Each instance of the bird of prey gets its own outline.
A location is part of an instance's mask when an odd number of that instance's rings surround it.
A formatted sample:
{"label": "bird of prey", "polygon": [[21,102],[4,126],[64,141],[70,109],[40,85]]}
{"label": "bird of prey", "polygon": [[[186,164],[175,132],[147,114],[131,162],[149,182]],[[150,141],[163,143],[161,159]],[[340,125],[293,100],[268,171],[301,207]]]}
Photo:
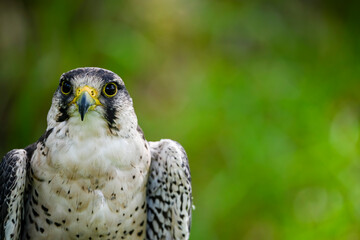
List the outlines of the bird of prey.
{"label": "bird of prey", "polygon": [[13,150],[6,154],[0,165],[0,239],[178,239],[188,239],[191,225],[192,192],[189,166],[187,156],[182,146],[173,140],[163,140],[156,142],[148,142],[139,126],[131,98],[121,78],[111,71],[99,68],[78,68],[65,73],[61,76],[59,86],[55,92],[47,118],[47,130],[37,142],[23,149]]}

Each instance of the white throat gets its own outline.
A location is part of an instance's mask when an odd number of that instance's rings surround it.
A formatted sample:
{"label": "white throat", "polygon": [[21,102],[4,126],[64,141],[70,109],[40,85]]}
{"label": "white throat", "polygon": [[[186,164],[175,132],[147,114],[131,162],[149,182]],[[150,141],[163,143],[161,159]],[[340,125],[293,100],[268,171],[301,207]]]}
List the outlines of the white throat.
{"label": "white throat", "polygon": [[58,170],[63,174],[75,177],[87,178],[91,176],[97,176],[109,173],[115,169],[124,170],[132,168],[135,166],[142,167],[141,155],[145,152],[143,139],[137,131],[135,125],[137,117],[131,118],[135,121],[128,121],[130,116],[124,116],[128,119],[122,124],[119,118],[119,130],[118,134],[113,135],[107,123],[97,111],[91,111],[86,114],[84,121],[81,121],[80,116],[72,116],[66,121],[59,123],[53,130],[46,141],[46,145],[49,150],[47,159],[48,165]]}

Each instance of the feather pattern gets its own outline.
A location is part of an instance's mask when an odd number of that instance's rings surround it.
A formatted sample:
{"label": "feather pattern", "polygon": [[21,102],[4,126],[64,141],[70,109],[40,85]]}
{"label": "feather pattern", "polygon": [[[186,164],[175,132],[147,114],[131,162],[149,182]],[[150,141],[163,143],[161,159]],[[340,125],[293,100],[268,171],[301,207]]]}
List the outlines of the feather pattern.
{"label": "feather pattern", "polygon": [[190,231],[191,221],[192,195],[191,180],[189,166],[187,156],[182,146],[178,143],[172,140],[162,140],[158,142],[150,142],[150,148],[152,156],[149,179],[147,189],[147,204],[148,208],[147,221],[147,239],[188,239]]}
{"label": "feather pattern", "polygon": [[28,152],[20,148],[12,151],[5,155],[0,165],[0,206],[1,210],[0,215],[0,239],[18,239],[20,235],[23,211],[24,196],[26,181],[26,172],[28,161]]}

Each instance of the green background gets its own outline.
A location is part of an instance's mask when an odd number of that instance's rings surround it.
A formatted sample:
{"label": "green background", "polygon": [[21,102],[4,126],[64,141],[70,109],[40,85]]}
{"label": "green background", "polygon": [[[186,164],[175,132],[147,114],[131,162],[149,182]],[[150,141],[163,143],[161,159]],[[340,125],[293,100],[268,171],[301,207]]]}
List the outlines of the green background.
{"label": "green background", "polygon": [[109,69],[122,76],[133,99],[139,122],[148,140],[170,138],[178,141],[187,149],[192,173],[194,205],[191,239],[360,239],[360,153],[359,148],[360,56],[360,18],[358,5],[343,1],[210,1],[200,0],[66,1],[0,1],[0,154],[4,155],[10,149],[23,147],[37,140],[46,129],[46,115],[61,74],[76,67],[95,66]]}

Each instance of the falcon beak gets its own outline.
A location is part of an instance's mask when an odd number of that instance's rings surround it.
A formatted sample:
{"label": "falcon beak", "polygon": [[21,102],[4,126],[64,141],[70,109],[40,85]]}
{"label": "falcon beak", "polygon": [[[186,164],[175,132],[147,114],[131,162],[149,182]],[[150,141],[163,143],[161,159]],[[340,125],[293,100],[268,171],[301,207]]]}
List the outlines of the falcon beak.
{"label": "falcon beak", "polygon": [[77,101],[76,102],[78,106],[79,111],[81,118],[82,122],[84,118],[84,117],[87,112],[89,108],[95,104],[95,100],[92,98],[88,92],[83,92],[79,97]]}
{"label": "falcon beak", "polygon": [[86,86],[83,87],[76,90],[76,96],[72,102],[77,104],[81,119],[83,122],[86,113],[90,110],[94,110],[97,105],[101,105],[101,104],[97,97],[98,96],[97,91],[93,88]]}

